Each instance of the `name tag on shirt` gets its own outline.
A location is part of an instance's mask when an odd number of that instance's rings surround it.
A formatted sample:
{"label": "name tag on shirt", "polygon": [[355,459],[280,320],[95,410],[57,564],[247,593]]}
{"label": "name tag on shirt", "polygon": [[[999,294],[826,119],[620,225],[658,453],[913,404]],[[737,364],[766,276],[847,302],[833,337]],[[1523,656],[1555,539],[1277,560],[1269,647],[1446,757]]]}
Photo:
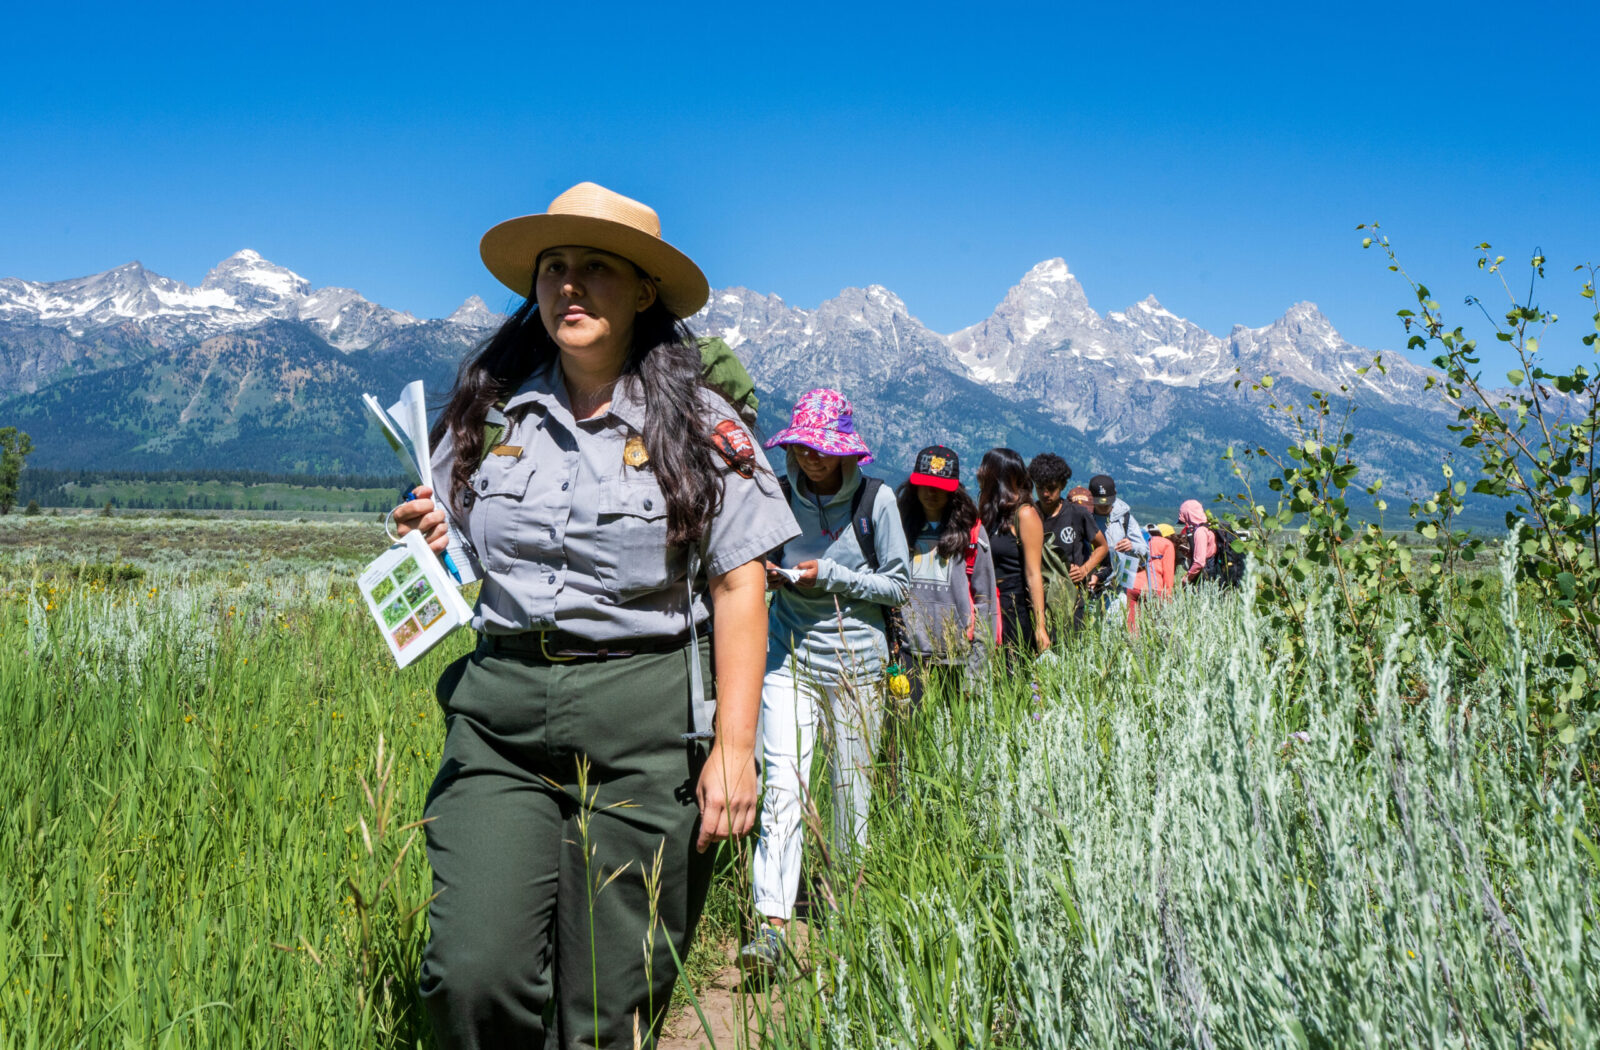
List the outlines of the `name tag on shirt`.
{"label": "name tag on shirt", "polygon": [[517,445],[502,445],[493,446],[489,454],[499,456],[518,457],[522,454],[523,446]]}

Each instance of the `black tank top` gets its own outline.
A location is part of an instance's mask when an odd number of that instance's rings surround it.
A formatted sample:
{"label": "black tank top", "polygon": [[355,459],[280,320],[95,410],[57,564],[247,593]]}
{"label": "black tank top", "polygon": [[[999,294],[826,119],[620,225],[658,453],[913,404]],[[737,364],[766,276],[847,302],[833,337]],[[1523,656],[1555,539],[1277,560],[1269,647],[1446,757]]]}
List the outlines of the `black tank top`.
{"label": "black tank top", "polygon": [[1006,531],[993,531],[990,536],[991,553],[997,580],[997,589],[1003,596],[1024,593],[1024,581],[1021,549],[1018,539],[1006,525]]}

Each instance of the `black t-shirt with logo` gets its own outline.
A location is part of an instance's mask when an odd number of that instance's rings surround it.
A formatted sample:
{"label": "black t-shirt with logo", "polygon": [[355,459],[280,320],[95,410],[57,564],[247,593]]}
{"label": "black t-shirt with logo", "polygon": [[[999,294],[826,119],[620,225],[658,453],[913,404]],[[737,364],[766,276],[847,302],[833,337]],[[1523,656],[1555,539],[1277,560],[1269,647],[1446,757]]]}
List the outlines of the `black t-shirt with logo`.
{"label": "black t-shirt with logo", "polygon": [[1064,499],[1057,512],[1043,521],[1045,541],[1063,561],[1070,565],[1080,565],[1086,562],[1094,549],[1094,538],[1101,530],[1088,509]]}

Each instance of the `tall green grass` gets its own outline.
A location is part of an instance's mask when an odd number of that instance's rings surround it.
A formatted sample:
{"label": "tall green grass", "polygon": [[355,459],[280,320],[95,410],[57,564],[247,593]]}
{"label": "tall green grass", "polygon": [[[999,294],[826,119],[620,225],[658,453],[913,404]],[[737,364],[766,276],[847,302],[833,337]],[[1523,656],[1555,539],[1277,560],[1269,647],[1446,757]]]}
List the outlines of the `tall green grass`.
{"label": "tall green grass", "polygon": [[425,1023],[412,991],[426,924],[416,910],[428,897],[426,858],[401,827],[419,814],[443,734],[431,683],[446,655],[433,656],[419,669],[396,675],[347,578],[324,571],[227,570],[186,576],[156,567],[137,583],[78,584],[64,566],[11,564],[0,578],[0,718],[5,726],[0,791],[7,804],[0,841],[0,1046],[55,1048],[82,1046],[415,1046]]}
{"label": "tall green grass", "polygon": [[[781,1047],[1349,1046],[1594,1046],[1600,1038],[1594,797],[1574,746],[1562,749],[1528,730],[1527,677],[1553,639],[1541,614],[1505,586],[1494,673],[1459,681],[1441,658],[1429,655],[1425,689],[1402,690],[1393,672],[1368,682],[1320,626],[1294,675],[1239,596],[1203,590],[1146,610],[1136,641],[1111,624],[1062,642],[1059,659],[932,702],[900,729],[897,761],[880,775],[865,866],[829,869],[812,850],[821,898],[803,973],[743,998],[762,1045]],[[444,731],[431,691],[436,673],[469,639],[397,673],[356,602],[347,557],[311,557],[276,533],[271,557],[147,550],[142,575],[74,570],[70,532],[0,556],[0,798],[0,1046],[431,1046],[415,991],[430,880],[416,827]],[[708,910],[710,934],[728,936],[749,920],[746,851],[723,867]],[[91,557],[105,562],[124,549],[114,533],[97,533]],[[716,959],[704,942],[690,963],[697,980]],[[1397,605],[1391,647],[1402,644],[1407,609]]]}

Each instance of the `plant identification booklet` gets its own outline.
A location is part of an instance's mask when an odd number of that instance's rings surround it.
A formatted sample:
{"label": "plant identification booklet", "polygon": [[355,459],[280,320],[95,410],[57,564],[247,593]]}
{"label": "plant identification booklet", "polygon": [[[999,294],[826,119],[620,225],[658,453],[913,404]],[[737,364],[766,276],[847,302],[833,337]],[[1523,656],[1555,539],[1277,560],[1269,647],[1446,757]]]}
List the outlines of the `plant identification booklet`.
{"label": "plant identification booklet", "polygon": [[364,569],[357,581],[369,611],[382,632],[399,668],[407,667],[461,625],[471,622],[472,612],[441,563],[418,531],[412,530]]}
{"label": "plant identification booklet", "polygon": [[[385,438],[405,466],[414,484],[425,484],[437,491],[431,473],[431,455],[426,413],[424,384],[418,380],[407,384],[396,403],[384,409],[372,395],[363,393],[362,401],[369,413],[377,422]],[[444,512],[450,539],[445,555],[446,563],[459,585],[471,583],[475,578],[465,539],[443,501],[435,500],[435,504]]]}

